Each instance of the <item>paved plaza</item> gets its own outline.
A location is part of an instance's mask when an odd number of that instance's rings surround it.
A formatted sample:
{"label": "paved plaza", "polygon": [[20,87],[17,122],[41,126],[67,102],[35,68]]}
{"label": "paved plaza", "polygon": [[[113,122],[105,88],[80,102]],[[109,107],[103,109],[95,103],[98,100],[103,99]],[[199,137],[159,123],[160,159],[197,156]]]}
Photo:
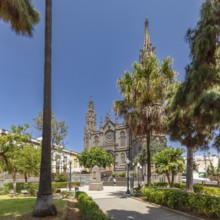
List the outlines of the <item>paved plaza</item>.
{"label": "paved plaza", "polygon": [[80,191],[84,191],[93,198],[93,199],[99,206],[111,219],[116,220],[132,220],[130,219],[139,220],[178,220],[189,220],[202,219],[186,215],[185,213],[181,214],[180,212],[173,211],[167,208],[164,208],[147,202],[141,201],[131,197],[127,197],[125,194],[126,190],[126,187],[112,186],[104,186],[104,191],[89,191],[87,186],[83,186],[85,187],[80,187]]}

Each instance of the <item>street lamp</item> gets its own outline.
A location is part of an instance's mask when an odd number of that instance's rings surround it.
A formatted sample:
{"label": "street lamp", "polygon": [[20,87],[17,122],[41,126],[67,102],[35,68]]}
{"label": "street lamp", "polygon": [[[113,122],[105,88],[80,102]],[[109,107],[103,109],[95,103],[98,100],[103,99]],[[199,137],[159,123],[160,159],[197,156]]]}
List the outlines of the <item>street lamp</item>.
{"label": "street lamp", "polygon": [[137,167],[138,169],[138,189],[140,189],[140,185],[139,176],[139,170],[143,169],[142,168],[142,167],[138,161]]}
{"label": "street lamp", "polygon": [[127,157],[126,161],[127,167],[127,189],[126,194],[130,194],[129,185],[129,172],[130,162],[131,162]]}
{"label": "street lamp", "polygon": [[71,176],[72,178],[71,174],[72,172],[71,173],[72,162],[70,158],[69,163],[69,168],[70,166],[69,172],[70,170],[69,175],[69,191],[71,191],[72,180]]}

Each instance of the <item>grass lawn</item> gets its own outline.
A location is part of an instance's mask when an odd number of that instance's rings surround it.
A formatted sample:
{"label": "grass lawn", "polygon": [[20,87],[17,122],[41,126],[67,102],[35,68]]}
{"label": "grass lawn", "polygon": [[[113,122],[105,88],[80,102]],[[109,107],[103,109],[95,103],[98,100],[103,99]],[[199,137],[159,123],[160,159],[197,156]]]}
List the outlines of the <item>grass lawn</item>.
{"label": "grass lawn", "polygon": [[[3,220],[23,219],[30,219],[31,217],[31,213],[33,209],[36,199],[36,197],[20,197],[12,198],[8,196],[0,196],[0,219]],[[68,201],[66,200],[58,199],[54,199],[54,202],[58,211],[58,215],[55,217],[49,219],[56,219],[56,220],[60,219],[64,219],[66,215],[67,205]]]}

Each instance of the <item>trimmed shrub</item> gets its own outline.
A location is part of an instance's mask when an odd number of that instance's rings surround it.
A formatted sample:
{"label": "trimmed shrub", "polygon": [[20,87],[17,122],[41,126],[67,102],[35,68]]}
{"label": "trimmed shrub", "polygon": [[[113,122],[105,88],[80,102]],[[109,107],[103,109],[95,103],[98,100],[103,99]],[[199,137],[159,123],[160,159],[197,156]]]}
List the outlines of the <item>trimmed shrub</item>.
{"label": "trimmed shrub", "polygon": [[152,202],[166,206],[170,208],[177,209],[183,211],[188,211],[201,215],[208,217],[220,218],[220,198],[212,196],[207,195],[203,195],[195,193],[188,193],[183,191],[179,189],[160,189],[143,187],[141,190],[141,195],[148,201]]}
{"label": "trimmed shrub", "polygon": [[78,201],[78,206],[80,210],[80,214],[82,218],[82,220],[110,220],[102,211],[97,204],[93,201],[91,197],[88,196],[85,192],[77,191],[75,195]]}
{"label": "trimmed shrub", "polygon": [[68,175],[66,174],[56,174],[54,180],[56,182],[67,182],[68,180]]}
{"label": "trimmed shrub", "polygon": [[[36,196],[37,194],[38,189],[39,185],[39,183],[37,182],[17,182],[16,185],[16,192],[19,193],[22,191],[20,190],[27,190],[31,196]],[[11,183],[5,183],[4,186],[5,190],[7,193],[11,190],[13,190],[13,183],[9,182]]]}
{"label": "trimmed shrub", "polygon": [[126,172],[123,172],[119,174],[119,177],[125,177],[126,176]]}
{"label": "trimmed shrub", "polygon": [[168,183],[166,182],[153,182],[152,185],[154,187],[167,187],[168,185]]}
{"label": "trimmed shrub", "polygon": [[205,186],[197,184],[194,185],[194,190],[196,193],[200,193],[213,196],[217,196],[220,197],[220,188],[211,186]]}

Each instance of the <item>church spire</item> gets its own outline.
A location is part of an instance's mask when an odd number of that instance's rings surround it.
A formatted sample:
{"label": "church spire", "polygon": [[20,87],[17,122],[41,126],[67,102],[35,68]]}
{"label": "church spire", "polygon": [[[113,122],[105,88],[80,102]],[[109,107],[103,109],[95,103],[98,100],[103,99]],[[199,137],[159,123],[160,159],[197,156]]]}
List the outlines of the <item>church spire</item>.
{"label": "church spire", "polygon": [[144,62],[144,58],[148,56],[151,56],[155,51],[154,52],[155,48],[152,45],[150,37],[149,26],[149,22],[147,18],[146,17],[145,24],[145,30],[144,43],[143,47],[140,51],[139,62],[142,63]]}
{"label": "church spire", "polygon": [[88,105],[88,109],[86,115],[86,130],[88,131],[92,131],[92,132],[96,131],[96,116],[94,107],[94,103],[92,97],[90,97],[90,100]]}

